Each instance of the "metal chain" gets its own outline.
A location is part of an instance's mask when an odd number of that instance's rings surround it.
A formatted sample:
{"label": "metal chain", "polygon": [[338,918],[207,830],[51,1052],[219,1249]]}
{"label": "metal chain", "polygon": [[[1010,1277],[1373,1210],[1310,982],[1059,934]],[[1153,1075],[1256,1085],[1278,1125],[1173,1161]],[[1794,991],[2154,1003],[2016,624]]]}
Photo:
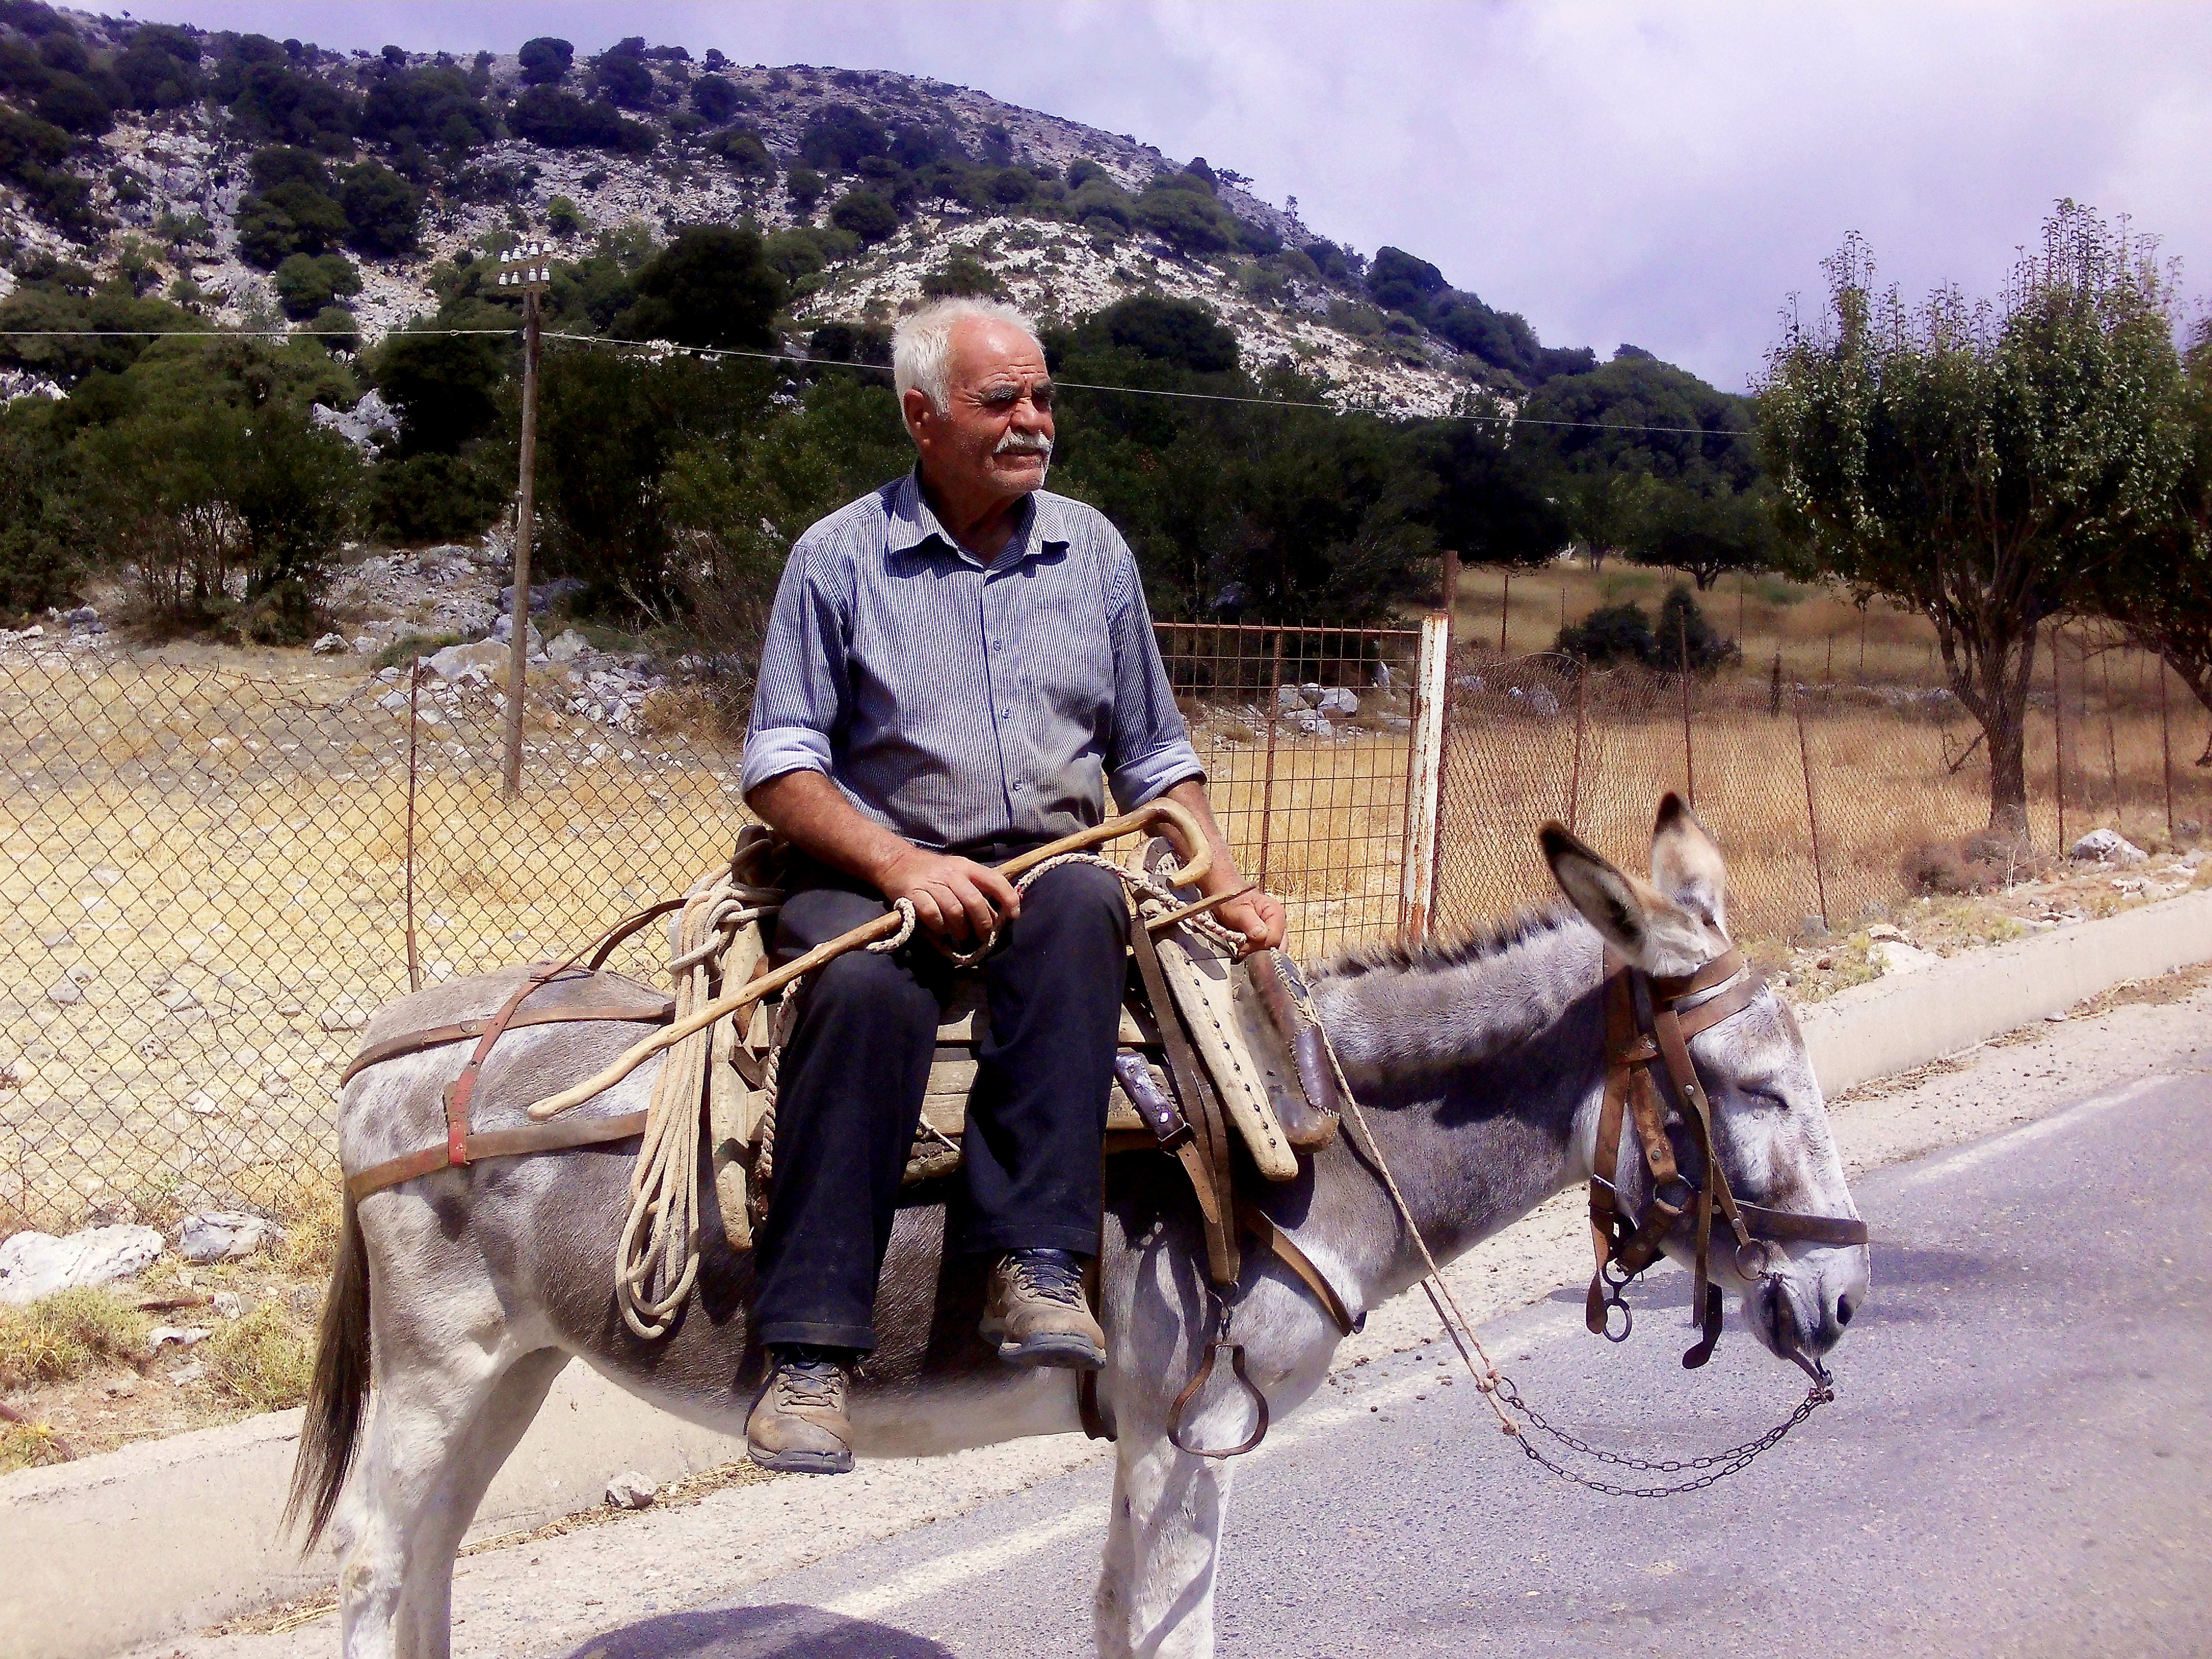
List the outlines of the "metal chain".
{"label": "metal chain", "polygon": [[1814,1384],[1788,1419],[1757,1438],[1726,1451],[1681,1459],[1648,1460],[1601,1449],[1552,1424],[1522,1398],[1510,1377],[1498,1374],[1493,1398],[1534,1428],[1580,1454],[1615,1468],[1669,1474],[1693,1470],[1705,1471],[1691,1480],[1668,1486],[1628,1487],[1597,1480],[1565,1466],[1543,1452],[1521,1425],[1509,1423],[1505,1431],[1530,1460],[1565,1480],[1602,1495],[1627,1498],[1662,1498],[1703,1490],[1747,1468],[1834,1397],[1832,1388]]}
{"label": "metal chain", "polygon": [[[1685,1460],[1650,1461],[1598,1449],[1556,1427],[1528,1405],[1492,1359],[1449,1291],[1371,1131],[1323,1022],[1308,1006],[1304,1011],[1322,1035],[1322,1042],[1342,1098],[1364,1145],[1358,1148],[1376,1170],[1427,1269],[1420,1281],[1444,1329],[1504,1432],[1539,1467],[1589,1491],[1615,1497],[1664,1498],[1704,1489],[1746,1468],[1834,1396],[1832,1385],[1815,1383],[1788,1419],[1757,1439],[1724,1452]],[[1695,1480],[1670,1487],[1626,1487],[1593,1479],[1567,1468],[1540,1450],[1513,1413],[1572,1449],[1613,1467],[1673,1474],[1693,1468],[1706,1470]]]}

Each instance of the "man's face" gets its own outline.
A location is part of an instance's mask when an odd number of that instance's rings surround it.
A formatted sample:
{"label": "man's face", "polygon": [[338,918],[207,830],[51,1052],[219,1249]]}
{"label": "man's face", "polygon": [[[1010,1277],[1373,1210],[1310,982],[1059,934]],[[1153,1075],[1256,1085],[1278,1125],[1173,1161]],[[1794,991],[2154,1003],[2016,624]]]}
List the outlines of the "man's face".
{"label": "man's face", "polygon": [[928,477],[940,487],[1007,501],[1039,489],[1044,483],[1054,430],[1052,411],[1053,391],[1042,352],[1019,329],[998,321],[967,318],[954,325],[946,386],[949,408],[940,414],[919,389],[908,393],[905,413]]}

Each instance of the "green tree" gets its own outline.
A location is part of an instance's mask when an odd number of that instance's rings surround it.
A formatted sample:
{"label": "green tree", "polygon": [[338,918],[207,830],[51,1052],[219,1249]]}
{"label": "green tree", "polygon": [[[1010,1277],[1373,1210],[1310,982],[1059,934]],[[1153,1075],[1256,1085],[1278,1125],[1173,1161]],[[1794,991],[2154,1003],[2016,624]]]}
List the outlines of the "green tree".
{"label": "green tree", "polygon": [[574,48],[570,41],[551,37],[537,37],[525,42],[519,51],[519,60],[522,79],[530,86],[553,85],[563,79],[574,64]]}
{"label": "green tree", "polygon": [[755,230],[715,226],[685,229],[637,274],[638,302],[617,320],[617,330],[633,337],[665,339],[685,346],[763,349],[775,343],[771,322],[785,299],[785,280],[764,260],[763,237]]}
{"label": "green tree", "polygon": [[79,549],[82,544],[69,458],[52,422],[37,417],[43,412],[21,407],[0,412],[0,617],[18,626],[47,607],[71,603],[84,573]]}
{"label": "green tree", "polygon": [[416,246],[422,193],[391,169],[372,161],[345,168],[338,197],[346,226],[346,240],[355,249],[372,254],[389,255],[411,252]]}
{"label": "green tree", "polygon": [[[2088,608],[2118,625],[2129,643],[2160,657],[2209,712],[2212,712],[2212,319],[2197,325],[2173,403],[2173,415],[2184,434],[2186,450],[2164,514],[2148,518],[2129,556],[2113,561],[2094,583]],[[2211,736],[2198,766],[2212,766]]]}
{"label": "green tree", "polygon": [[2017,836],[2026,830],[2025,716],[2039,632],[2045,622],[2082,600],[2118,562],[2141,556],[2140,530],[2166,513],[2186,451],[2174,409],[2179,368],[2169,316],[2170,290],[2149,249],[2069,201],[2045,223],[2042,248],[2023,258],[2000,304],[1972,303],[1949,289],[1911,311],[1895,290],[1875,292],[1871,258],[1856,240],[1826,263],[1831,293],[1821,317],[1794,322],[1770,355],[1759,394],[1761,441],[1781,506],[1781,529],[1806,568],[1920,611],[1932,621],[1951,690],[1981,726],[1990,757],[1990,830]]}
{"label": "green tree", "polygon": [[896,233],[900,222],[896,210],[884,198],[872,191],[855,189],[839,200],[830,210],[831,224],[860,238],[863,243],[871,244],[884,240]]}
{"label": "green tree", "polygon": [[285,315],[297,320],[313,316],[331,304],[334,299],[359,293],[363,284],[358,270],[341,254],[328,254],[317,258],[297,252],[287,258],[276,270],[272,281]]}
{"label": "green tree", "polygon": [[[401,420],[400,454],[453,453],[491,427],[499,414],[495,398],[507,377],[507,343],[492,335],[439,333],[413,326],[388,335],[370,365],[373,382]],[[491,327],[505,323],[506,313],[473,301],[442,309],[437,322],[451,327]]]}

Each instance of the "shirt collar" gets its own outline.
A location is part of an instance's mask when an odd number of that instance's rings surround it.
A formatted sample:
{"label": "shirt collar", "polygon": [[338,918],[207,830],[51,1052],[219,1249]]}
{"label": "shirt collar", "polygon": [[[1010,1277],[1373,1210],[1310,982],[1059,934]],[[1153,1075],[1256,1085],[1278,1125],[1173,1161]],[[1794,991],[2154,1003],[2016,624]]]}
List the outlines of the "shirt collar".
{"label": "shirt collar", "polygon": [[[952,556],[980,566],[981,562],[963,549],[944,526],[930,506],[921,486],[918,465],[894,484],[888,499],[889,550],[893,555],[917,551],[933,540]],[[1043,492],[1034,492],[1022,503],[1014,535],[988,568],[1010,568],[1042,550],[1066,548],[1067,538],[1050,502],[1041,499]]]}

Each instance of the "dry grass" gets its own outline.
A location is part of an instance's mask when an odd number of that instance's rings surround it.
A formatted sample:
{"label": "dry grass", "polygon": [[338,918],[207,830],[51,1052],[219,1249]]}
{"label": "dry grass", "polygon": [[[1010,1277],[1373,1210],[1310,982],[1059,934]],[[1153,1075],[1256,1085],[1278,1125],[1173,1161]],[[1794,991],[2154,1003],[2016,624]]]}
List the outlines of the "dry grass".
{"label": "dry grass", "polygon": [[72,1380],[102,1364],[134,1362],[143,1357],[148,1321],[101,1288],[69,1289],[19,1308],[0,1307],[0,1391]]}
{"label": "dry grass", "polygon": [[197,1348],[195,1356],[207,1364],[209,1378],[216,1390],[229,1400],[252,1411],[282,1410],[305,1401],[313,1372],[313,1343],[273,1301],[220,1327]]}

